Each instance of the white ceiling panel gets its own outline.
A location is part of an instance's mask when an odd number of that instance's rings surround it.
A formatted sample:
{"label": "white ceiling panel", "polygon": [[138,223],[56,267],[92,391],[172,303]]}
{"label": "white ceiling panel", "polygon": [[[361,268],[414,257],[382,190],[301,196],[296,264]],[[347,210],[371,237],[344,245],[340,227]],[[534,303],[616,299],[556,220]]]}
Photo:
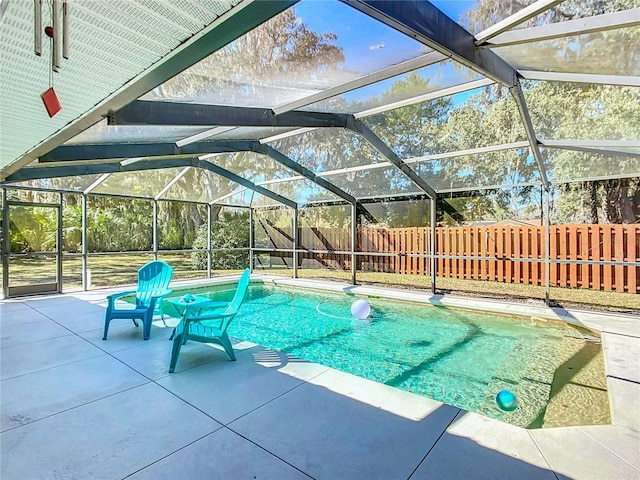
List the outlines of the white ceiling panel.
{"label": "white ceiling panel", "polygon": [[[220,16],[242,1],[180,0],[165,2],[150,0],[70,0],[69,30],[70,48],[69,59],[62,59],[59,73],[51,73],[51,40],[43,33],[41,57],[34,54],[34,2],[30,0],[4,0],[3,5],[6,9],[0,23],[0,71],[2,86],[0,93],[0,165],[3,169],[30,150],[90,110],[213,22]],[[40,96],[50,86],[54,87],[62,107],[61,111],[52,118],[48,116]],[[43,26],[52,25],[52,2],[44,0],[43,5]]]}

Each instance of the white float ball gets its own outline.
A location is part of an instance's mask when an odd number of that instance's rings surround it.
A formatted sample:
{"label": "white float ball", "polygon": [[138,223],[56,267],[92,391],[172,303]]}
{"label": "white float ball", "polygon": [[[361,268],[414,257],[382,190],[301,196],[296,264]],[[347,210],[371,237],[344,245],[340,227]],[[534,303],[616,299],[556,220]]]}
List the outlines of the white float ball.
{"label": "white float ball", "polygon": [[370,315],[371,309],[369,303],[365,300],[359,299],[352,304],[351,308],[351,312],[353,316],[359,319],[365,319]]}

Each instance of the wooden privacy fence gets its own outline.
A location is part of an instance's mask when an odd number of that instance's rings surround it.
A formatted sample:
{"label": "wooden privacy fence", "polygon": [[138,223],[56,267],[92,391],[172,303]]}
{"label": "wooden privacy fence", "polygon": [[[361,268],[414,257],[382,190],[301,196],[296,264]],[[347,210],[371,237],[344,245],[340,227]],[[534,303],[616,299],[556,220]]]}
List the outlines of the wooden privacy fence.
{"label": "wooden privacy fence", "polygon": [[[509,283],[544,285],[545,269],[545,249],[544,226],[491,226],[477,227],[436,228],[437,255],[454,256],[459,258],[438,258],[438,276],[454,278],[488,280]],[[550,285],[559,287],[588,288],[598,290],[640,293],[640,267],[624,263],[640,261],[640,225],[586,225],[553,225],[549,230]],[[462,257],[477,256],[483,258],[476,260]],[[602,262],[588,264],[580,262]]]}
{"label": "wooden privacy fence", "polygon": [[[442,277],[544,286],[545,270],[545,249],[544,226],[519,226],[495,225],[478,227],[437,227],[436,234],[437,277]],[[587,288],[597,290],[640,293],[640,267],[627,263],[640,261],[640,225],[574,225],[551,225],[549,231],[550,285],[558,287]],[[406,228],[359,228],[356,248],[359,253],[357,257],[357,270],[403,274],[429,275],[429,259],[422,255],[430,255],[430,229],[426,227]],[[303,250],[324,250],[350,252],[351,244],[349,229],[315,228],[300,228],[300,245]],[[301,252],[299,261],[312,259],[326,266],[332,265],[350,268],[350,255],[327,253]],[[278,229],[271,238],[270,248],[292,248],[292,229]],[[280,257],[292,255],[279,253]]]}

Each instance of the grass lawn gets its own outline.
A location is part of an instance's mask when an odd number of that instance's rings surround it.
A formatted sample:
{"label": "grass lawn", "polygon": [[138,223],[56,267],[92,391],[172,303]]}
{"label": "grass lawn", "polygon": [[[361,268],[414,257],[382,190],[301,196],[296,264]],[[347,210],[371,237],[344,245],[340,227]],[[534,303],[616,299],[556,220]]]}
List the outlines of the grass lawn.
{"label": "grass lawn", "polygon": [[[438,293],[449,293],[460,295],[496,298],[514,301],[544,300],[545,287],[472,280],[437,278]],[[91,288],[97,288],[135,284],[137,280],[137,270],[154,257],[149,254],[120,254],[116,255],[89,255],[88,267],[91,271]],[[636,294],[553,287],[550,290],[551,301],[555,304],[567,307],[597,308],[605,310],[640,312],[640,295]],[[11,258],[10,281],[11,286],[34,283],[55,282],[55,257],[36,257],[31,259],[23,258]],[[404,275],[375,272],[357,272],[357,283],[362,284],[431,290],[431,277],[418,275]],[[206,278],[206,270],[193,270],[190,253],[161,254],[160,259],[170,264],[174,270],[173,280],[199,279]],[[67,292],[82,289],[82,259],[78,257],[65,257],[63,261],[63,291]],[[351,271],[310,268],[299,268],[298,273],[301,278],[329,279],[351,282]],[[282,266],[273,267],[258,270],[258,272],[292,277],[292,270]],[[213,270],[212,275],[230,274],[229,270]]]}

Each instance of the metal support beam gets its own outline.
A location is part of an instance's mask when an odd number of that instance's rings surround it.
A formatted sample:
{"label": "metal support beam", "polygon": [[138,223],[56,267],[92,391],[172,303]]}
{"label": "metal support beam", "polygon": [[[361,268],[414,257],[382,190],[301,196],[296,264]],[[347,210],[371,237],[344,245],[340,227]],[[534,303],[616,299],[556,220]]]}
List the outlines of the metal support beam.
{"label": "metal support beam", "polygon": [[[557,140],[549,139],[540,140],[540,144],[545,147],[558,148],[590,148],[596,150],[609,150],[621,153],[625,153],[627,149],[633,149],[640,151],[640,140],[599,140],[577,139],[563,139]],[[630,150],[629,150],[629,153],[634,153]]]}
{"label": "metal support beam", "polygon": [[261,144],[255,141],[252,145],[252,151],[268,156],[283,165],[301,175],[309,180],[331,192],[350,203],[355,205],[356,198],[344,191],[325,179],[318,176],[310,170],[290,158],[281,152],[270,146]]}
{"label": "metal support beam", "polygon": [[436,227],[437,223],[436,199],[431,199],[430,202],[431,224],[430,233],[430,243],[431,249],[429,261],[430,261],[431,287],[432,293],[436,295],[436,279],[437,273],[436,250]]}
{"label": "metal support beam", "polygon": [[481,32],[476,35],[477,43],[483,43],[497,35],[508,30],[521,23],[551,8],[565,0],[539,0],[517,12]]}
{"label": "metal support beam", "polygon": [[509,89],[517,105],[530,145],[530,147],[537,165],[545,190],[549,191],[549,181],[545,166],[539,148],[538,142],[525,99],[518,79],[516,77],[514,86]]}
{"label": "metal support beam", "polygon": [[207,278],[211,278],[212,256],[212,241],[211,237],[212,227],[212,205],[208,203],[207,208]]}
{"label": "metal support beam", "polygon": [[159,160],[144,160],[124,166],[119,163],[114,163],[71,165],[67,167],[35,167],[23,169],[11,175],[6,181],[18,181],[69,176],[106,173],[154,170],[164,168],[185,167],[190,166],[205,169],[217,174],[293,209],[297,204],[291,200],[266,189],[223,168],[204,160],[200,160],[196,157],[185,157]]}
{"label": "metal support beam", "polygon": [[300,243],[299,238],[299,211],[297,207],[293,211],[292,225],[293,229],[293,278],[298,278],[298,260]]}
{"label": "metal support beam", "polygon": [[634,27],[640,25],[640,8],[612,13],[548,24],[529,28],[517,29],[506,31],[492,38],[488,44],[484,45],[488,48],[544,41],[560,38],[566,38],[573,35],[580,35],[617,29]]}
{"label": "metal support beam", "polygon": [[545,254],[544,258],[545,270],[544,280],[545,290],[545,304],[550,307],[550,229],[550,194],[548,189],[544,191],[543,209],[545,244]]}
{"label": "metal support beam", "polygon": [[290,208],[297,208],[297,203],[262,187],[219,166],[206,161],[197,160],[194,165],[200,168],[206,169],[224,177],[232,181],[248,188],[277,202],[285,205]]}
{"label": "metal support beam", "polygon": [[63,273],[62,269],[63,249],[63,193],[59,193],[58,196],[57,223],[56,262],[57,292],[62,294],[63,282]]}
{"label": "metal support beam", "polygon": [[393,150],[389,147],[372,131],[360,120],[356,120],[350,129],[355,132],[360,134],[379,152],[406,175],[411,181],[426,193],[434,200],[437,196],[436,191],[423,179],[419,176],[397,156]]}
{"label": "metal support beam", "polygon": [[9,286],[9,262],[10,242],[9,219],[9,208],[6,188],[2,188],[2,264],[3,268],[2,275],[2,284],[3,298],[8,298]]}
{"label": "metal support beam", "polygon": [[357,210],[355,205],[351,205],[351,281],[352,285],[357,285],[357,266],[356,262],[357,260],[356,251],[357,245],[358,221]]}
{"label": "metal support beam", "polygon": [[180,147],[199,141],[204,140],[209,138],[234,129],[239,127],[229,126],[223,127],[215,127],[200,133],[183,138],[175,142],[178,147]]}
{"label": "metal support beam", "polygon": [[[617,149],[611,148],[599,148],[591,147],[586,145],[582,146],[578,142],[574,143],[563,144],[562,141],[550,141],[546,140],[539,143],[543,146],[550,150],[554,149],[575,151],[596,154],[615,156],[626,158],[640,158],[640,151],[635,152],[630,150]],[[554,144],[550,144],[549,142],[554,142]],[[640,145],[636,148],[640,149]]]}
{"label": "metal support beam", "polygon": [[556,72],[548,72],[528,70],[519,70],[519,74],[525,79],[530,80],[538,80],[577,83],[594,84],[640,87],[640,76],[607,75],[601,74],[574,73]]}
{"label": "metal support beam", "polygon": [[88,194],[96,188],[103,182],[111,175],[110,173],[106,173],[102,175],[99,178],[86,188],[83,192],[84,196]]}
{"label": "metal support beam", "polygon": [[273,0],[267,1],[245,0],[222,15],[206,28],[183,43],[150,68],[133,78],[130,82],[90,111],[57,132],[26,153],[15,162],[2,170],[2,174],[6,177],[98,122],[111,111],[116,111],[128,104],[229,43],[295,4],[299,0]]}
{"label": "metal support beam", "polygon": [[[223,153],[235,151],[242,149],[249,150],[249,142],[238,142],[210,141],[208,142],[198,142],[179,147],[174,143],[136,143],[69,145],[61,146],[42,156],[39,161],[42,164],[54,162],[64,162],[88,160],[95,160],[116,159],[120,158],[141,160],[147,157],[178,156],[213,153]],[[126,166],[137,162],[129,160],[122,163]]]}
{"label": "metal support beam", "polygon": [[153,250],[154,260],[158,260],[159,243],[158,232],[158,200],[154,198],[153,203],[153,213],[152,234]]}
{"label": "metal support beam", "polygon": [[82,248],[82,281],[83,291],[86,291],[90,289],[90,282],[87,275],[88,268],[88,259],[87,228],[88,224],[87,211],[88,203],[87,194],[83,193],[81,198],[82,218],[82,228],[81,236]]}
{"label": "metal support beam", "polygon": [[403,33],[474,70],[506,86],[511,87],[515,79],[515,70],[503,60],[492,52],[485,49],[478,50],[475,45],[475,38],[461,26],[428,1],[414,0],[397,1],[391,0],[341,0],[346,4]]}
{"label": "metal support beam", "polygon": [[161,189],[155,197],[155,200],[160,200],[163,195],[189,171],[191,167],[186,167],[179,173],[169,182],[165,186],[165,187]]}
{"label": "metal support beam", "polygon": [[201,104],[137,100],[116,112],[109,113],[108,125],[129,125],[214,126],[279,127],[345,127],[349,115],[319,112],[287,111],[277,116],[270,108],[259,108]]}
{"label": "metal support beam", "polygon": [[249,212],[249,267],[252,274],[255,270],[254,265],[254,209],[250,207]]}
{"label": "metal support beam", "polygon": [[466,220],[465,216],[451,204],[446,200],[448,200],[445,196],[440,195],[436,201],[436,208],[442,212],[447,214],[454,220],[459,224],[462,225]]}
{"label": "metal support beam", "polygon": [[494,80],[487,78],[472,81],[423,94],[410,98],[401,100],[383,105],[359,112],[354,114],[354,118],[363,118],[399,108],[406,106],[424,102],[444,97],[494,84]]}
{"label": "metal support beam", "polygon": [[438,52],[430,52],[421,56],[372,73],[321,91],[294,101],[278,106],[272,110],[278,115],[282,113],[325,100],[359,88],[391,78],[395,76],[399,75],[428,66],[447,59],[446,56]]}

